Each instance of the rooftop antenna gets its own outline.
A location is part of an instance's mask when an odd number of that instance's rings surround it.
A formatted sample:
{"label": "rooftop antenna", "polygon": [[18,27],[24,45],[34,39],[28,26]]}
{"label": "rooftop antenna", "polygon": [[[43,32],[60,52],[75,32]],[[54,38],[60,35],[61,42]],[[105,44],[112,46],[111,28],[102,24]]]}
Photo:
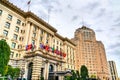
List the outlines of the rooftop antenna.
{"label": "rooftop antenna", "polygon": [[82,16],[82,26],[84,26],[84,20]]}

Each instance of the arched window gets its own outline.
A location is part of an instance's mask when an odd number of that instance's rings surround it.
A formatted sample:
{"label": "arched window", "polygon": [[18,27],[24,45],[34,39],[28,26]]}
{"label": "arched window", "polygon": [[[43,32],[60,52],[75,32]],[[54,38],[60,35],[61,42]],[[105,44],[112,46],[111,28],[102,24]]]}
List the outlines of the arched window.
{"label": "arched window", "polygon": [[54,69],[53,65],[50,65],[49,68],[49,72],[53,72]]}

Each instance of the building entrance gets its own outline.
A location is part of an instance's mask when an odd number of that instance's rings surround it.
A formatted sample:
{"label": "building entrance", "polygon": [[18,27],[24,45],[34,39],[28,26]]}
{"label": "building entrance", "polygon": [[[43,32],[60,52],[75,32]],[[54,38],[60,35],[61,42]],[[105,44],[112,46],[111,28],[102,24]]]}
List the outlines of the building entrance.
{"label": "building entrance", "polygon": [[27,80],[32,80],[32,75],[33,63],[31,61],[28,66],[28,73]]}

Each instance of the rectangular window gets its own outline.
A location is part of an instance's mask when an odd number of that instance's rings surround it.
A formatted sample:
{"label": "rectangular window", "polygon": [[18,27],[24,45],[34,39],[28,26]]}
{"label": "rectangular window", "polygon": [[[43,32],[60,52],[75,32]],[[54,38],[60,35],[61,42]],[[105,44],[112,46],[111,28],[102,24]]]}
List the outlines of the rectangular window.
{"label": "rectangular window", "polygon": [[49,38],[49,33],[47,33],[47,38]]}
{"label": "rectangular window", "polygon": [[6,28],[10,28],[10,23],[8,22],[6,22],[5,25]]}
{"label": "rectangular window", "polygon": [[35,38],[36,37],[36,33],[33,33],[33,37]]}
{"label": "rectangular window", "polygon": [[54,44],[55,43],[55,39],[53,39]]}
{"label": "rectangular window", "polygon": [[14,52],[11,52],[11,53],[10,57],[13,58],[14,56]]}
{"label": "rectangular window", "polygon": [[43,36],[44,32],[41,28],[41,33]]}
{"label": "rectangular window", "polygon": [[18,49],[22,49],[22,45],[18,45]]}
{"label": "rectangular window", "polygon": [[53,45],[53,48],[55,48],[55,45]]}
{"label": "rectangular window", "polygon": [[4,36],[7,36],[8,35],[8,31],[6,30],[4,30],[3,33]]}
{"label": "rectangular window", "polygon": [[46,43],[50,42],[48,41],[50,40],[46,39]]}
{"label": "rectangular window", "polygon": [[60,46],[62,46],[62,43],[60,43]]}
{"label": "rectangular window", "polygon": [[42,35],[41,37],[40,35],[40,41],[44,40],[43,39]]}
{"label": "rectangular window", "polygon": [[57,43],[58,44],[59,44],[58,40]]}
{"label": "rectangular window", "polygon": [[25,32],[25,30],[21,30],[21,33],[24,34]]}
{"label": "rectangular window", "polygon": [[19,40],[19,41],[23,41],[24,39],[24,37],[20,37]]}
{"label": "rectangular window", "polygon": [[0,15],[2,15],[2,10],[0,10]]}
{"label": "rectangular window", "polygon": [[19,35],[14,34],[13,39],[17,40],[18,36]]}
{"label": "rectangular window", "polygon": [[35,27],[34,25],[33,31],[36,31],[37,29],[36,25]]}
{"label": "rectangular window", "polygon": [[16,43],[12,42],[11,48],[15,48],[16,47]]}
{"label": "rectangular window", "polygon": [[26,25],[24,24],[26,23],[22,23],[22,26]]}
{"label": "rectangular window", "polygon": [[12,20],[12,15],[8,14],[8,18],[6,19],[11,20]]}
{"label": "rectangular window", "polygon": [[21,57],[21,54],[19,54],[19,57]]}
{"label": "rectangular window", "polygon": [[56,46],[57,51],[58,50],[58,46]]}
{"label": "rectangular window", "polygon": [[35,44],[35,40],[32,40],[32,44]]}
{"label": "rectangular window", "polygon": [[19,32],[19,28],[20,27],[16,26],[15,31],[18,32]]}
{"label": "rectangular window", "polygon": [[16,57],[18,57],[18,53],[16,53]]}
{"label": "rectangular window", "polygon": [[21,24],[21,20],[17,19],[17,24],[20,25]]}

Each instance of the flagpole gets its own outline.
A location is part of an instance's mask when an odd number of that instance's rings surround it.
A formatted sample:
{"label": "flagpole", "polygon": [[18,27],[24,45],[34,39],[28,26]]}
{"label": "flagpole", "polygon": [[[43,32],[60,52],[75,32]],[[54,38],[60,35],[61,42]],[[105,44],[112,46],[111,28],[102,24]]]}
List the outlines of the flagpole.
{"label": "flagpole", "polygon": [[30,5],[28,5],[28,13],[30,9]]}
{"label": "flagpole", "polygon": [[49,24],[50,13],[51,9],[49,7],[48,9],[48,22]]}
{"label": "flagpole", "polygon": [[27,4],[28,6],[28,11],[29,13],[30,9],[31,0],[29,0]]}
{"label": "flagpole", "polygon": [[84,20],[82,16],[82,24],[84,27]]}
{"label": "flagpole", "polygon": [[48,5],[48,23],[50,23],[50,16],[52,8],[52,6],[50,5]]}

